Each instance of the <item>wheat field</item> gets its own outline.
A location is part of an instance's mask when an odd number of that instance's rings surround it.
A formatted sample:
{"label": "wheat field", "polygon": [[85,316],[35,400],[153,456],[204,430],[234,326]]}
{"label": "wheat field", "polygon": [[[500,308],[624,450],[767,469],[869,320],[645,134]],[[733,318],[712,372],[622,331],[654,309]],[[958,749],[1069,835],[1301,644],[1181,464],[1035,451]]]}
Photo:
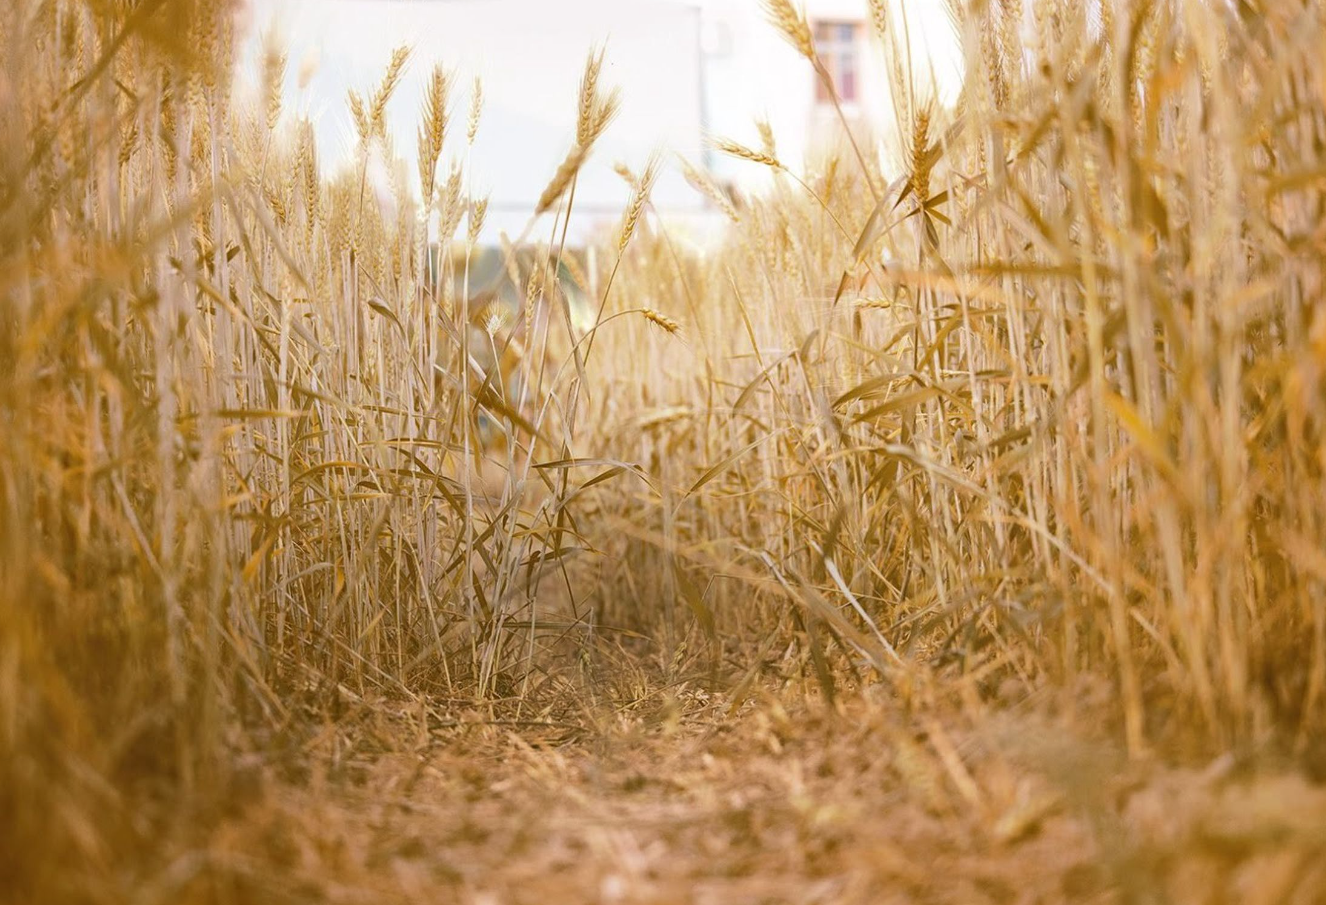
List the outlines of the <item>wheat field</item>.
{"label": "wheat field", "polygon": [[[768,191],[744,194],[673,154],[618,165],[632,192],[618,225],[585,248],[566,243],[577,178],[622,102],[594,49],[564,115],[575,136],[521,234],[504,241],[497,289],[473,280],[488,200],[472,192],[467,151],[483,126],[482,87],[402,48],[348,105],[358,134],[355,167],[325,179],[311,126],[282,108],[283,51],[269,46],[258,100],[233,89],[236,36],[230,4],[208,0],[14,0],[0,25],[0,901],[17,903],[527,902],[1319,903],[1326,897],[1326,12],[1316,0],[954,0],[948,5],[967,71],[956,105],[939,104],[916,76],[890,0],[870,0],[875,50],[889,60],[896,135],[877,139],[851,124],[802,171],[785,166],[767,129],[754,146],[714,135],[714,149],[769,172]],[[418,128],[418,171],[392,167],[387,205],[368,177],[370,154],[394,159],[383,117],[408,66],[432,73]],[[703,250],[678,240],[651,208],[650,189],[661,170],[676,167],[729,226]],[[767,0],[768,19],[833,91],[805,18],[791,0]]]}

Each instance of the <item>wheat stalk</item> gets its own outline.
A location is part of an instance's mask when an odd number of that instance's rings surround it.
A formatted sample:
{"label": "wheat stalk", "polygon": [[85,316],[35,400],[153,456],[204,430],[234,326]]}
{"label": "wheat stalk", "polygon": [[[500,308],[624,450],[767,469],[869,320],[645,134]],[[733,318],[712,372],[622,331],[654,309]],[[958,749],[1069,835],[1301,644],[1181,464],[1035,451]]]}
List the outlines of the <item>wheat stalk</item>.
{"label": "wheat stalk", "polygon": [[431,205],[435,187],[437,166],[444,146],[448,121],[449,78],[441,66],[435,66],[431,74],[425,99],[423,121],[418,132],[418,152],[420,183],[425,210]]}
{"label": "wheat stalk", "polygon": [[471,246],[475,245],[482,231],[488,207],[489,199],[485,197],[472,203],[469,214],[469,222],[468,241]]}
{"label": "wheat stalk", "polygon": [[624,213],[618,241],[618,254],[623,253],[631,241],[657,175],[659,159],[656,154],[651,156],[641,176],[636,182],[627,207]]}
{"label": "wheat stalk", "polygon": [[262,79],[265,102],[266,125],[269,131],[275,129],[282,107],[282,93],[287,63],[287,54],[270,38],[264,49]]}
{"label": "wheat stalk", "polygon": [[711,139],[711,144],[717,150],[728,155],[763,165],[775,170],[784,170],[782,163],[774,156],[763,151],[757,151],[734,141],[722,138]]}
{"label": "wheat stalk", "polygon": [[734,223],[739,222],[740,218],[728,195],[718,186],[708,174],[699,170],[684,157],[678,153],[677,158],[680,164],[684,178],[695,190],[706,197]]}
{"label": "wheat stalk", "polygon": [[585,160],[586,152],[583,146],[577,144],[568,153],[541,194],[536,204],[535,213],[542,214],[551,209],[567,190]]}
{"label": "wheat stalk", "polygon": [[467,145],[473,146],[476,137],[483,106],[483,92],[481,80],[476,76],[473,81],[472,86],[467,126]]}
{"label": "wheat stalk", "polygon": [[408,47],[401,46],[394,50],[382,80],[366,110],[367,125],[370,133],[384,139],[386,138],[385,125],[385,112],[388,103],[398,86],[411,53]]}
{"label": "wheat stalk", "polygon": [[930,174],[934,159],[930,151],[930,134],[932,115],[932,107],[928,103],[918,105],[912,114],[912,125],[909,143],[910,163],[910,177],[917,207],[922,210],[930,199]]}
{"label": "wheat stalk", "polygon": [[786,40],[797,52],[810,61],[815,62],[817,58],[812,33],[804,14],[793,5],[792,0],[761,0],[761,4],[769,20]]}
{"label": "wheat stalk", "polygon": [[670,335],[675,335],[679,333],[680,329],[680,324],[675,320],[651,308],[641,308],[640,313],[646,320],[662,329]]}

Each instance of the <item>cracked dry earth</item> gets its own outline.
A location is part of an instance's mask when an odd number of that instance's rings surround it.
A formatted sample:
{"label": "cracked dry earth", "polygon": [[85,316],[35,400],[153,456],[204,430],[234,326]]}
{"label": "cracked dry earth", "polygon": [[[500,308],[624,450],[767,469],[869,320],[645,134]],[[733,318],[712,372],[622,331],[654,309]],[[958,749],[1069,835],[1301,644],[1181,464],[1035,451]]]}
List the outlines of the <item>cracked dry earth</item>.
{"label": "cracked dry earth", "polygon": [[1326,901],[1326,790],[1295,773],[1258,771],[1227,757],[1189,768],[1126,761],[1102,743],[1090,741],[1061,717],[953,712],[915,717],[868,695],[831,709],[807,694],[791,704],[766,692],[728,716],[728,703],[700,692],[678,695],[645,719],[621,717],[579,731],[460,718],[425,732],[383,709],[315,737],[304,748],[311,767],[299,779],[266,777],[192,856],[180,856],[153,884],[158,900],[212,902],[472,903],[476,905],[552,905],[556,903],[1053,903],[1317,903]]}

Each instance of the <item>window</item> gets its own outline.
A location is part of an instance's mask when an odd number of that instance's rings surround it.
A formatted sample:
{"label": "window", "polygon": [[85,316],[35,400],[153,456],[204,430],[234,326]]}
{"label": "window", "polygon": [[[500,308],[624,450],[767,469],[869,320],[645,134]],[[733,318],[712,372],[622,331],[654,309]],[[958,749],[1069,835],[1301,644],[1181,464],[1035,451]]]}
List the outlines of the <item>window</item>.
{"label": "window", "polygon": [[[856,103],[859,99],[860,63],[859,40],[859,23],[835,21],[821,21],[814,24],[814,34],[816,50],[841,100],[846,103]],[[819,103],[828,103],[832,99],[821,79],[816,79],[816,98]]]}

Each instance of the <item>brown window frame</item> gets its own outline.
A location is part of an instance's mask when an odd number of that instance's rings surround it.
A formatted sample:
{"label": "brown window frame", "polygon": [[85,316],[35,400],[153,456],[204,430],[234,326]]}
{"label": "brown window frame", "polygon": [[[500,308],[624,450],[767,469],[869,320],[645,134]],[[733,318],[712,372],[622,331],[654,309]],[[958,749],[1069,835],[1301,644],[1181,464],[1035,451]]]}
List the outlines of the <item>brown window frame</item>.
{"label": "brown window frame", "polygon": [[[816,51],[841,101],[847,104],[854,104],[860,102],[862,50],[862,23],[849,20],[835,19],[823,19],[814,21],[812,27]],[[815,93],[817,103],[826,104],[831,103],[831,96],[817,73]]]}

